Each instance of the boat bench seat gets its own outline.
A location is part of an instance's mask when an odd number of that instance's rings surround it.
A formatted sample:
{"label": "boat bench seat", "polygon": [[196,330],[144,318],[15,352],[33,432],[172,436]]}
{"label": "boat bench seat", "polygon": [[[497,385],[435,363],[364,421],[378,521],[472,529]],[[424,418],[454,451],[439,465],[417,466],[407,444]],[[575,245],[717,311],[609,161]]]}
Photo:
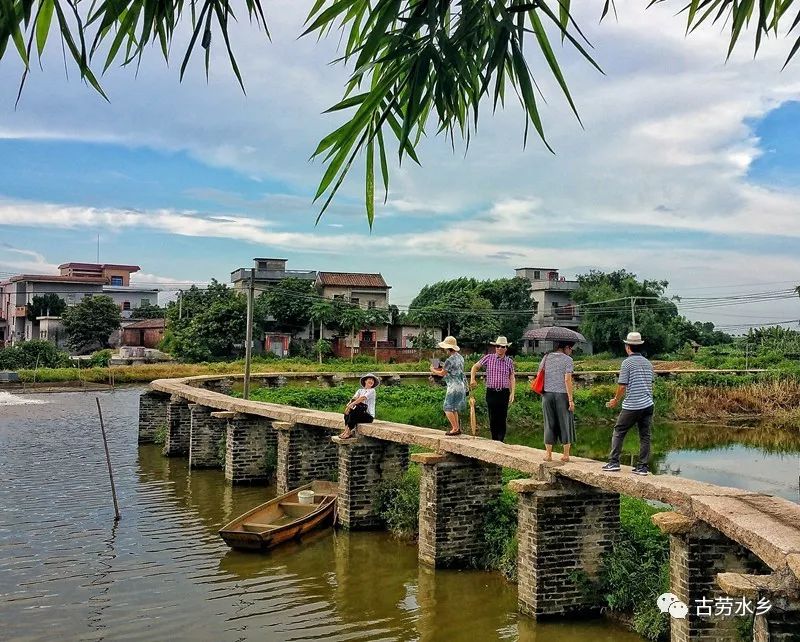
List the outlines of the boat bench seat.
{"label": "boat bench seat", "polygon": [[279,527],[272,524],[266,524],[250,522],[246,522],[242,524],[242,529],[249,531],[260,531],[271,530]]}
{"label": "boat bench seat", "polygon": [[310,513],[319,508],[319,504],[305,504],[297,502],[280,502],[279,505],[287,515],[295,517],[301,517]]}

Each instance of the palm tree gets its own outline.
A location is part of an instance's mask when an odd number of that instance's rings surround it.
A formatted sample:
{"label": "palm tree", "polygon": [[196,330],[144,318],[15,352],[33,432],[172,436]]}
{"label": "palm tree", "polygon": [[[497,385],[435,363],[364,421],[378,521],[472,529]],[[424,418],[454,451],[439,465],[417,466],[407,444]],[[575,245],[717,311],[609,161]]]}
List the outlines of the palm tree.
{"label": "palm tree", "polygon": [[355,330],[364,326],[368,323],[368,315],[366,310],[356,305],[350,305],[342,310],[339,320],[340,325],[344,328],[350,328],[351,336],[350,342],[351,346],[351,362],[353,361],[354,353]]}

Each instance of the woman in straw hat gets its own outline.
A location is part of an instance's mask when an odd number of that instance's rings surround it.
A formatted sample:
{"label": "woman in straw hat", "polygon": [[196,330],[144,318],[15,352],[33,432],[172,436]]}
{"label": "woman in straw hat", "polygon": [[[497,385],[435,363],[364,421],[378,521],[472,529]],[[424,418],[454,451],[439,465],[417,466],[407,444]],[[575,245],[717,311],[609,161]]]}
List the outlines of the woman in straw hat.
{"label": "woman in straw hat", "polygon": [[443,408],[451,427],[450,431],[446,432],[445,436],[456,436],[461,434],[459,412],[465,408],[466,402],[467,387],[464,372],[464,358],[459,354],[460,348],[457,344],[457,340],[452,336],[448,336],[437,346],[447,351],[448,357],[440,367],[431,366],[430,370],[433,374],[443,377],[447,387]]}
{"label": "woman in straw hat", "polygon": [[374,373],[368,373],[361,377],[360,381],[361,387],[355,393],[344,409],[344,420],[346,428],[339,436],[340,439],[350,439],[355,431],[358,423],[369,423],[373,422],[375,416],[376,394],[375,388],[380,384],[380,379]]}

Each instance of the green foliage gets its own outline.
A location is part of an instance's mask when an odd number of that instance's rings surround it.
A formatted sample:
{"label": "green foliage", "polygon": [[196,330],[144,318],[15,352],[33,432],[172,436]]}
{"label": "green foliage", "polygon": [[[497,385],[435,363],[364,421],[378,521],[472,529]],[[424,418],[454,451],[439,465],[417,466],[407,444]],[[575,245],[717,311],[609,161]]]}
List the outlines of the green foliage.
{"label": "green foliage", "polygon": [[45,316],[60,317],[66,308],[66,302],[54,293],[49,293],[42,295],[35,295],[26,307],[26,318],[30,321],[36,321],[37,317]]}
{"label": "green foliage", "polygon": [[314,345],[314,352],[317,356],[319,358],[319,362],[322,363],[323,359],[333,353],[332,344],[328,341],[324,339],[319,339]]}
{"label": "green foliage", "polygon": [[311,311],[315,295],[313,282],[308,280],[293,278],[286,278],[271,286],[258,296],[255,301],[254,314],[254,321],[261,330],[275,330],[293,333],[297,332],[306,326],[311,318]]}
{"label": "green foliage", "polygon": [[402,476],[383,480],[379,483],[375,498],[375,510],[390,532],[399,538],[415,538],[418,533],[418,525],[420,470],[418,465],[412,464]]}
{"label": "green foliage", "polygon": [[44,340],[32,340],[20,343],[16,346],[0,349],[0,370],[38,369],[43,368],[61,368],[69,365],[70,361],[67,353],[60,350],[51,342]]}
{"label": "green foliage", "polygon": [[408,316],[411,323],[440,328],[444,332],[457,336],[460,344],[483,347],[501,333],[514,343],[518,343],[531,317],[530,281],[520,278],[500,279],[480,281],[472,278],[463,277],[424,286],[411,303]]}
{"label": "green foliage", "polygon": [[100,351],[94,352],[89,360],[89,367],[108,367],[113,353],[111,349],[106,349]]}
{"label": "green foliage", "polygon": [[156,319],[165,318],[166,314],[166,309],[159,306],[151,304],[148,301],[145,305],[132,309],[131,314],[131,318],[136,319]]}
{"label": "green foliage", "polygon": [[[226,454],[227,450],[227,438],[226,434],[222,434],[217,441],[216,448],[217,460],[220,466],[225,467]],[[277,468],[277,461],[276,466]]]}
{"label": "green foliage", "polygon": [[658,640],[666,634],[669,624],[668,617],[660,613],[656,604],[657,597],[669,589],[669,541],[667,536],[662,534],[650,519],[652,515],[665,509],[656,508],[639,499],[622,495],[620,509],[621,530],[611,552],[604,558],[601,572],[599,589],[610,609],[617,611],[633,613],[634,630],[648,640]]}
{"label": "green foliage", "polygon": [[518,503],[518,496],[505,487],[498,496],[486,504],[481,533],[481,540],[484,545],[485,553],[481,559],[476,561],[479,568],[498,570],[510,581],[516,581],[517,562],[516,557],[518,543],[516,538]]}
{"label": "green foliage", "polygon": [[68,338],[69,345],[75,350],[80,352],[95,346],[108,347],[108,342],[111,334],[120,327],[120,312],[119,308],[112,298],[104,295],[96,295],[89,297],[85,297],[76,305],[65,310],[62,316],[62,322]]}
{"label": "green foliage", "polygon": [[[166,443],[167,431],[168,429],[166,424],[160,424],[155,428],[153,443],[156,445],[162,446]],[[222,460],[224,462],[224,456]]]}
{"label": "green foliage", "polygon": [[214,281],[205,289],[200,289],[194,286],[182,293],[180,302],[170,302],[167,309],[167,327],[163,347],[179,359],[188,362],[198,362],[230,359],[243,354],[246,323],[246,298],[224,284]]}

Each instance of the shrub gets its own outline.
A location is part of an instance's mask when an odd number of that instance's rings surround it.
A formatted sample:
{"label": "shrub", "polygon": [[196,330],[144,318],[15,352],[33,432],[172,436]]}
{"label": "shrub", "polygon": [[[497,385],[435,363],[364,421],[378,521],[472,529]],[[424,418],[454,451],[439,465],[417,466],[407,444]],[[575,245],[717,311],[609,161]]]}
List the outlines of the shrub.
{"label": "shrub", "polygon": [[104,349],[93,353],[88,361],[89,367],[101,367],[105,368],[109,366],[113,352],[109,349]]}
{"label": "shrub", "polygon": [[166,441],[167,431],[167,425],[165,424],[157,425],[154,435],[153,443],[156,445],[164,445]]}
{"label": "shrub", "polygon": [[421,472],[418,465],[411,465],[403,476],[390,479],[382,480],[376,491],[375,504],[377,513],[390,532],[397,537],[412,539],[416,538],[418,534],[419,516],[420,476]]}

